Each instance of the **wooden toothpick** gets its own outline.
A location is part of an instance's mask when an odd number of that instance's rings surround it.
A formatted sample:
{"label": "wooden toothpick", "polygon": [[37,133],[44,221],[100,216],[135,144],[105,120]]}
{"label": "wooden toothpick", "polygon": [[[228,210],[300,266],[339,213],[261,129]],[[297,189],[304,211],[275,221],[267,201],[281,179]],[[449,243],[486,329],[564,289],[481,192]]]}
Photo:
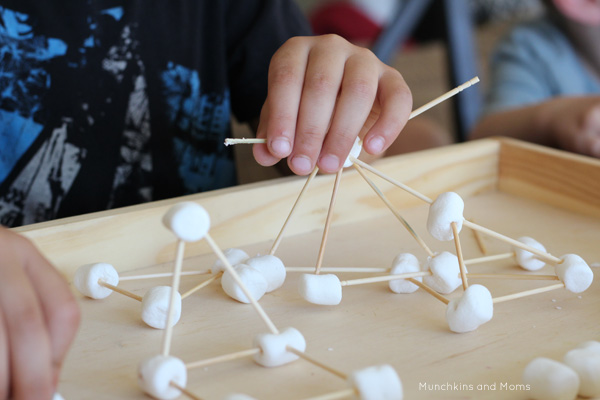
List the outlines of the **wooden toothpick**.
{"label": "wooden toothpick", "polygon": [[319,275],[324,256],[324,253],[328,237],[329,230],[333,216],[333,212],[340,183],[343,170],[342,168],[337,172],[335,180],[330,203],[328,211],[324,228],[323,235],[321,243],[319,250],[317,262],[315,269],[315,274]]}
{"label": "wooden toothpick", "polygon": [[207,366],[239,359],[255,355],[261,351],[258,347],[250,349],[232,353],[211,358],[198,361],[192,362],[185,364],[186,368],[188,371],[193,369]]}
{"label": "wooden toothpick", "polygon": [[219,246],[213,240],[209,233],[206,233],[205,239],[213,251],[221,261],[226,269],[230,274],[252,305],[259,316],[264,322],[272,334],[279,334],[279,331],[261,306],[251,294],[245,284],[241,280],[239,276],[223,253]]}
{"label": "wooden toothpick", "polygon": [[[319,270],[322,272],[345,273],[383,273],[390,272],[390,268],[377,268],[363,267],[365,268],[357,267],[323,267]],[[314,272],[314,267],[286,267],[286,272]]]}
{"label": "wooden toothpick", "polygon": [[266,143],[266,139],[264,138],[226,138],[224,143],[225,145],[226,146],[238,144],[262,144]]}
{"label": "wooden toothpick", "polygon": [[464,262],[461,245],[460,242],[458,229],[455,222],[452,222],[451,225],[452,230],[456,249],[456,254],[458,259],[463,290],[467,290],[468,286],[468,281],[466,269]]}
{"label": "wooden toothpick", "polygon": [[469,273],[466,275],[470,278],[491,279],[498,279],[521,280],[560,280],[558,276],[554,275],[540,275],[534,274],[530,275],[524,274],[496,274],[474,273]]}
{"label": "wooden toothpick", "polygon": [[199,290],[207,286],[223,275],[221,271],[210,278],[199,284],[194,287],[183,294],[181,296],[182,300],[188,297]]}
{"label": "wooden toothpick", "polygon": [[428,276],[432,275],[431,271],[419,271],[409,273],[380,276],[367,278],[348,280],[340,281],[341,286],[349,286],[372,283],[392,281],[395,280],[412,278],[419,277]]}
{"label": "wooden toothpick", "polygon": [[450,300],[440,294],[427,285],[413,278],[408,278],[407,280],[423,289],[424,290],[431,295],[445,304],[449,304]]}
{"label": "wooden toothpick", "polygon": [[99,279],[98,283],[99,285],[107,288],[113,291],[121,294],[141,302],[143,299],[142,297],[138,295],[118,287],[110,284]]}
{"label": "wooden toothpick", "polygon": [[527,245],[521,242],[501,234],[479,225],[465,219],[462,224],[472,229],[480,231],[482,233],[500,240],[512,245],[513,246],[530,252],[536,255],[543,260],[554,264],[558,264],[562,263],[562,260],[548,253]]}
{"label": "wooden toothpick", "polygon": [[476,258],[464,260],[465,265],[471,265],[490,262],[495,261],[507,259],[515,257],[515,253],[513,252],[507,252],[509,253],[504,253],[493,255]]}
{"label": "wooden toothpick", "polygon": [[361,176],[364,179],[391,211],[413,237],[417,242],[425,251],[429,257],[433,257],[434,254],[423,240],[414,230],[408,223],[398,212],[377,186],[366,176],[363,169],[358,164],[353,164],[353,166]]}
{"label": "wooden toothpick", "polygon": [[479,231],[471,229],[477,245],[480,251],[483,255],[486,255],[488,251],[487,248]]}
{"label": "wooden toothpick", "polygon": [[177,384],[176,382],[172,381],[169,384],[179,390],[185,395],[191,399],[194,400],[204,400],[193,393],[189,391],[185,388]]}
{"label": "wooden toothpick", "polygon": [[566,284],[562,283],[558,283],[560,284],[556,284],[548,286],[530,290],[525,291],[503,296],[491,299],[494,304],[529,296],[546,292],[564,288]]}
{"label": "wooden toothpick", "polygon": [[344,380],[347,380],[347,375],[344,373],[338,370],[328,366],[317,360],[309,356],[305,353],[294,348],[290,346],[286,346],[286,350],[295,354],[309,362],[335,375],[339,377]]}
{"label": "wooden toothpick", "polygon": [[285,230],[296,208],[310,183],[319,171],[318,167],[315,167],[313,171],[309,176],[306,181],[293,206],[284,223],[278,235],[275,240],[269,253],[270,255],[274,255],[282,239]]}
{"label": "wooden toothpick", "polygon": [[[119,281],[141,280],[146,279],[151,279],[167,277],[172,277],[174,273],[170,272],[171,273],[163,273],[149,274],[139,275],[125,276],[119,277]],[[211,272],[207,270],[203,271],[182,271],[180,276],[203,275],[208,274]]]}
{"label": "wooden toothpick", "polygon": [[171,287],[171,293],[169,304],[165,333],[163,337],[162,350],[162,355],[167,356],[169,355],[172,338],[174,313],[174,306],[176,294],[179,290],[180,276],[182,268],[183,259],[185,247],[185,243],[183,240],[179,239],[177,243],[176,255]]}
{"label": "wooden toothpick", "polygon": [[357,393],[356,389],[352,388],[343,389],[338,391],[329,393],[322,395],[308,398],[303,400],[335,400],[347,398],[354,397]]}

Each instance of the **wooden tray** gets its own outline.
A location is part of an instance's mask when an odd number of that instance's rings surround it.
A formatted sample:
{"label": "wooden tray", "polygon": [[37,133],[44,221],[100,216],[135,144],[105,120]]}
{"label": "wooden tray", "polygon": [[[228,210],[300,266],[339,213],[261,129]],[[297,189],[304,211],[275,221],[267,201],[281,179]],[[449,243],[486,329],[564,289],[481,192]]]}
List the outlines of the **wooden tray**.
{"label": "wooden tray", "polygon": [[[385,283],[344,287],[342,304],[328,307],[307,304],[296,292],[298,273],[289,273],[284,286],[259,301],[278,327],[294,326],[305,335],[309,355],[346,372],[376,364],[391,363],[402,379],[406,399],[525,399],[528,393],[519,386],[523,367],[536,355],[560,360],[568,350],[585,340],[600,340],[600,284],[597,279],[587,291],[579,295],[560,290],[495,305],[494,318],[473,333],[457,334],[448,331],[444,305],[421,290],[408,296],[391,293]],[[600,260],[600,161],[510,140],[489,139],[382,160],[375,167],[433,198],[441,192],[456,191],[466,200],[465,217],[514,238],[525,235],[535,237],[553,254],[578,253],[591,264]],[[123,275],[171,270],[176,240],[161,224],[161,217],[171,205],[183,199],[175,199],[19,228],[69,277],[80,264],[101,261],[112,263]],[[84,321],[63,370],[59,389],[66,399],[144,399],[136,383],[137,363],[143,358],[160,352],[163,332],[145,326],[140,317],[140,303],[115,293],[103,301],[80,298]],[[388,267],[399,252],[411,252],[424,261],[426,255],[357,173],[349,170],[342,179],[323,267]],[[251,254],[267,252],[306,179],[294,177],[185,197],[203,204],[212,217],[211,235],[222,248],[241,247]],[[175,328],[171,354],[189,362],[250,348],[255,334],[268,331],[251,307],[229,299],[216,283],[184,301],[182,318]],[[187,388],[202,398],[219,399],[232,392],[246,393],[261,399],[300,399],[346,388],[344,381],[301,360],[279,368],[266,369],[246,359],[190,371]],[[333,176],[320,176],[312,183],[295,216],[277,253],[287,266],[314,267],[332,187]],[[425,231],[427,208],[418,200],[374,176],[375,182],[434,251],[454,251],[453,242],[437,242]],[[209,269],[216,258],[205,243],[187,245],[184,269]],[[477,280],[497,296],[549,284],[535,281],[504,281]],[[121,286],[141,295],[153,285],[170,285],[170,278],[123,282]],[[470,267],[478,272],[520,272],[514,261],[508,260]],[[466,259],[481,256],[471,230],[465,229],[460,234]],[[484,238],[490,254],[508,252],[510,247],[491,238]],[[181,291],[186,291],[206,277],[182,277]],[[366,275],[338,274],[345,280]],[[554,273],[548,265],[542,272]],[[460,295],[460,288],[449,297]]]}

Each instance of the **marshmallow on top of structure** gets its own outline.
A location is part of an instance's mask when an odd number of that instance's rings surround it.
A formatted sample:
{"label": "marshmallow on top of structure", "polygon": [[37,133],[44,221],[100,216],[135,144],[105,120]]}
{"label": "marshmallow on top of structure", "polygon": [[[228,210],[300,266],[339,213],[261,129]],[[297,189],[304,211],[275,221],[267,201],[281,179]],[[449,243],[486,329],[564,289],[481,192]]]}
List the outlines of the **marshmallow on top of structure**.
{"label": "marshmallow on top of structure", "polygon": [[264,334],[258,334],[255,338],[253,343],[254,347],[258,347],[261,351],[254,355],[255,362],[264,367],[274,367],[283,365],[291,362],[297,360],[299,356],[287,350],[288,346],[302,352],[306,350],[306,343],[302,334],[295,328],[289,327],[277,334],[266,333]]}
{"label": "marshmallow on top of structure", "polygon": [[460,268],[458,258],[453,254],[445,251],[428,258],[428,266],[433,275],[424,277],[424,282],[433,289],[438,292],[443,294],[447,294],[451,293],[460,286],[461,286],[462,282],[460,275]]}
{"label": "marshmallow on top of structure", "polygon": [[247,259],[244,263],[258,270],[264,277],[267,282],[267,286],[266,293],[271,292],[281,287],[285,281],[286,275],[286,269],[282,261],[278,257],[271,255],[264,255],[262,256],[257,256]]}
{"label": "marshmallow on top of structure", "polygon": [[349,154],[349,155],[345,161],[343,167],[346,168],[350,167],[354,164],[353,163],[350,158],[351,156],[355,158],[358,158],[362,150],[362,141],[361,139],[357,137]]}
{"label": "marshmallow on top of structure", "polygon": [[119,282],[119,276],[113,265],[106,263],[95,263],[81,266],[76,270],[73,282],[75,287],[85,296],[95,299],[102,299],[107,297],[114,291],[98,284],[100,280],[113,286],[117,286]]}
{"label": "marshmallow on top of structure", "polygon": [[[538,259],[536,255],[530,252],[517,247],[513,247],[513,251],[515,252],[515,257],[519,266],[526,270],[533,271],[538,270],[542,268],[546,265],[545,261]],[[525,236],[517,239],[520,242],[543,252],[547,252],[545,248],[541,243],[530,237]]]}
{"label": "marshmallow on top of structure", "polygon": [[559,362],[544,357],[540,357],[531,361],[524,370],[522,380],[525,385],[529,385],[529,390],[528,394],[529,398],[536,400],[574,400],[577,396],[579,385],[579,378],[576,372],[569,367]]}
{"label": "marshmallow on top of structure", "polygon": [[[418,259],[413,254],[407,253],[402,253],[395,257],[392,263],[392,267],[390,273],[392,275],[417,272],[420,272],[420,265]],[[419,289],[419,287],[413,283],[404,279],[399,279],[395,280],[389,281],[389,286],[390,290],[396,293],[412,293]],[[416,277],[415,280],[422,281],[422,277]]]}
{"label": "marshmallow on top of structure", "polygon": [[342,299],[342,286],[338,277],[333,274],[325,274],[321,275],[311,274],[301,274],[298,286],[298,290],[300,295],[307,301],[314,304],[325,305],[336,305],[340,303]]}
{"label": "marshmallow on top of structure", "polygon": [[[232,266],[243,263],[250,258],[249,256],[244,250],[235,248],[228,248],[223,251],[223,254]],[[218,258],[213,265],[211,269],[211,274],[215,275],[226,270],[225,266],[220,258]]]}
{"label": "marshmallow on top of structure", "polygon": [[441,241],[449,241],[454,239],[451,223],[455,221],[458,233],[462,229],[463,221],[464,201],[457,193],[451,192],[447,192],[439,195],[437,199],[430,205],[427,223],[427,229],[433,237]]}
{"label": "marshmallow on top of structure", "polygon": [[356,389],[361,400],[403,400],[403,390],[401,381],[393,367],[389,365],[382,365],[369,367],[353,372],[348,378],[349,384]]}
{"label": "marshmallow on top of structure", "polygon": [[[251,266],[244,264],[238,264],[233,268],[246,288],[249,292],[253,299],[258,301],[266,292],[268,286],[268,282],[260,272]],[[226,294],[238,301],[244,303],[250,303],[250,301],[242,289],[235,280],[232,273],[227,270],[223,275],[221,281],[221,285]]]}
{"label": "marshmallow on top of structure", "polygon": [[457,333],[463,333],[475,330],[481,325],[492,319],[493,315],[493,302],[491,294],[487,288],[479,284],[475,284],[469,286],[460,298],[452,299],[447,306],[446,317],[450,330]]}
{"label": "marshmallow on top of structure", "polygon": [[169,229],[181,240],[188,242],[193,242],[203,239],[210,229],[210,217],[207,211],[201,206],[195,202],[188,201],[177,204],[170,208],[164,216],[162,222]]}
{"label": "marshmallow on top of structure", "polygon": [[566,289],[574,293],[580,293],[588,289],[591,284],[592,284],[594,276],[593,272],[586,262],[579,256],[574,254],[568,254],[561,257],[562,262],[555,265],[555,270],[556,274],[565,285]]}
{"label": "marshmallow on top of structure", "polygon": [[[142,299],[142,311],[141,316],[143,321],[148,325],[157,329],[165,329],[166,327],[171,296],[171,287],[167,286],[158,286],[150,289],[145,293]],[[180,320],[182,305],[182,299],[180,293],[176,291],[173,306],[173,312],[172,327]]]}
{"label": "marshmallow on top of structure", "polygon": [[600,351],[595,351],[585,347],[570,350],[564,357],[564,363],[575,371],[580,378],[579,395],[585,397],[592,397],[596,398],[600,397]]}
{"label": "marshmallow on top of structure", "polygon": [[173,382],[181,387],[185,387],[187,382],[187,371],[185,365],[180,359],[170,356],[157,355],[146,359],[141,362],[138,367],[138,385],[144,392],[157,399],[166,400],[175,399],[181,395],[181,391],[170,384]]}

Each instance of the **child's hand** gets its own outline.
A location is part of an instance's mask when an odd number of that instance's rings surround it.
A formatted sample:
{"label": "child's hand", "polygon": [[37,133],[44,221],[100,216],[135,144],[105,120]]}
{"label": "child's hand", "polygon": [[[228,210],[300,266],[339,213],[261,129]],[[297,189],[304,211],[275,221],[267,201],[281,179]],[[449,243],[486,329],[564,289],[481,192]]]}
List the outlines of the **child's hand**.
{"label": "child's hand", "polygon": [[304,175],[310,173],[317,164],[323,172],[336,172],[343,164],[359,132],[366,131],[363,148],[370,154],[380,154],[392,143],[404,126],[411,112],[412,98],[410,91],[399,72],[383,63],[369,50],[353,45],[339,36],[327,35],[318,37],[298,37],[290,39],[275,53],[270,63],[268,96],[262,110],[256,137],[267,138],[267,144],[254,145],[254,156],[260,165],[269,166],[288,156],[288,165],[295,174]]}
{"label": "child's hand", "polygon": [[62,277],[37,250],[29,240],[0,226],[0,399],[50,399],[55,391],[61,365],[68,349],[75,335],[79,321],[79,311],[68,285]]}
{"label": "child's hand", "polygon": [[544,124],[552,134],[554,140],[558,146],[564,149],[575,152],[596,157],[600,157],[600,97],[596,96],[590,96],[588,97],[569,97],[557,98],[548,102],[544,116]]}

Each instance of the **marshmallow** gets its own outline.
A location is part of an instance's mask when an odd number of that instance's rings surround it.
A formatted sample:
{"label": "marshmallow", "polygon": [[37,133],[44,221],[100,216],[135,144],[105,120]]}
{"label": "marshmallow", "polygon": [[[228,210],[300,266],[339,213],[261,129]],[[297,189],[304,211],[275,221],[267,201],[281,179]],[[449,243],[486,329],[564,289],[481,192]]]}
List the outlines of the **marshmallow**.
{"label": "marshmallow", "polygon": [[255,398],[245,394],[237,393],[233,393],[235,394],[230,394],[225,397],[224,400],[256,400]]}
{"label": "marshmallow", "polygon": [[55,393],[53,396],[52,400],[64,400],[64,399],[59,393]]}
{"label": "marshmallow", "polygon": [[579,386],[579,379],[577,374],[569,367],[559,362],[544,357],[540,357],[531,361],[524,370],[522,379],[524,384],[529,386],[530,389],[528,394],[529,398],[536,400],[572,400],[576,398]]}
{"label": "marshmallow", "polygon": [[254,347],[258,347],[261,351],[254,355],[255,362],[264,367],[274,367],[283,365],[296,360],[300,357],[285,348],[289,346],[303,353],[306,348],[306,343],[302,334],[297,329],[289,327],[278,334],[258,334],[255,338],[253,343]]}
{"label": "marshmallow", "polygon": [[[171,293],[171,287],[167,286],[158,286],[152,288],[145,293],[142,300],[142,309],[141,316],[143,321],[148,325],[157,329],[166,329]],[[173,326],[180,320],[182,305],[182,301],[180,293],[176,292],[174,300],[172,326]]]}
{"label": "marshmallow", "polygon": [[[241,281],[247,289],[253,299],[258,301],[266,292],[268,284],[263,275],[256,269],[245,264],[239,264],[234,267],[234,272],[238,275]],[[225,271],[221,280],[221,285],[226,294],[238,301],[244,303],[249,303],[251,302],[241,288],[233,278],[233,274],[229,271]]]}
{"label": "marshmallow", "polygon": [[263,276],[267,282],[267,292],[271,292],[281,287],[285,281],[286,275],[286,269],[282,261],[278,258],[272,255],[266,255],[262,256],[258,256],[247,259],[245,263],[259,271]]}
{"label": "marshmallow", "polygon": [[350,155],[351,156],[355,158],[358,158],[362,150],[362,140],[358,137],[357,137],[349,154],[349,155],[345,161],[343,167],[346,168],[350,167],[354,164],[353,163],[350,159]]}
{"label": "marshmallow", "polygon": [[119,275],[112,265],[105,263],[97,263],[93,264],[89,264],[79,267],[75,273],[73,282],[75,287],[85,296],[95,299],[102,299],[108,297],[113,291],[98,284],[99,280],[103,281],[114,286],[117,286],[119,281]]}
{"label": "marshmallow", "polygon": [[433,275],[424,277],[424,282],[429,286],[439,293],[448,294],[452,292],[462,284],[462,281],[460,277],[460,268],[457,257],[455,255],[448,252],[443,252],[428,258],[428,266]]}
{"label": "marshmallow", "polygon": [[446,313],[446,317],[450,330],[457,333],[463,333],[475,330],[481,325],[492,319],[493,315],[493,302],[491,294],[487,288],[479,284],[475,284],[469,286],[460,298],[451,300],[447,307]]}
{"label": "marshmallow", "polygon": [[592,283],[594,275],[591,269],[587,264],[580,256],[573,254],[568,254],[561,257],[562,263],[556,264],[555,269],[556,274],[565,285],[566,289],[574,293],[579,293],[585,291]]}
{"label": "marshmallow", "polygon": [[164,400],[175,399],[181,395],[181,391],[169,383],[173,382],[182,387],[185,387],[187,382],[187,371],[185,365],[180,359],[170,356],[157,355],[146,359],[141,362],[138,367],[138,385],[144,392],[158,399]]}
{"label": "marshmallow", "polygon": [[[390,273],[391,275],[418,272],[420,271],[420,267],[418,259],[413,255],[409,253],[401,253],[394,259]],[[404,279],[397,279],[389,282],[389,286],[390,290],[396,293],[412,293],[419,289],[418,286]],[[417,277],[416,280],[422,281],[422,277]]]}
{"label": "marshmallow", "polygon": [[188,242],[194,242],[200,240],[208,233],[210,226],[210,216],[204,208],[195,202],[188,201],[177,204],[170,208],[163,218],[163,224],[169,229],[181,240]]}
{"label": "marshmallow", "polygon": [[349,384],[358,391],[359,397],[362,400],[403,400],[403,391],[402,384],[395,370],[389,365],[367,367],[361,370],[355,371],[348,378]]}
{"label": "marshmallow", "polygon": [[580,383],[578,394],[585,397],[600,397],[600,352],[591,350],[586,348],[578,348],[568,352],[564,358],[564,363],[575,371],[579,377]]}
{"label": "marshmallow", "polygon": [[[235,266],[235,265],[244,263],[250,256],[243,250],[234,248],[229,248],[225,250],[224,249],[223,253],[226,259],[227,259],[231,266]],[[211,274],[215,275],[220,272],[225,271],[225,266],[221,260],[222,259],[217,259],[213,265],[211,269]]]}
{"label": "marshmallow", "polygon": [[[530,252],[517,247],[513,247],[515,254],[516,259],[519,266],[526,270],[532,271],[536,271],[544,267],[546,264],[543,260],[538,259],[536,255]],[[520,242],[543,252],[547,252],[545,248],[541,243],[530,237],[525,236],[517,239]]]}
{"label": "marshmallow", "polygon": [[464,217],[463,218],[464,203],[461,197],[457,194],[453,192],[447,192],[439,195],[437,199],[430,205],[427,223],[427,229],[433,237],[441,241],[448,241],[454,239],[453,231],[451,225],[452,221],[456,223],[458,233],[462,228]]}
{"label": "marshmallow", "polygon": [[587,341],[582,343],[575,348],[580,349],[585,349],[596,353],[600,353],[600,342],[596,341]]}
{"label": "marshmallow", "polygon": [[318,275],[312,274],[302,274],[299,281],[298,288],[299,294],[307,301],[314,304],[325,305],[336,305],[340,303],[342,298],[342,287],[339,278],[333,274]]}

